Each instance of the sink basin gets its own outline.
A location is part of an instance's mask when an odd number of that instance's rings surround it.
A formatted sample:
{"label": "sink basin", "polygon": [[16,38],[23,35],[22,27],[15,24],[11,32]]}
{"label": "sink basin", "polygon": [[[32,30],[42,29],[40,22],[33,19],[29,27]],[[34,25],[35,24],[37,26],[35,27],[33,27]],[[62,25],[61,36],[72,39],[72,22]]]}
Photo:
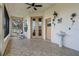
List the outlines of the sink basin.
{"label": "sink basin", "polygon": [[61,30],[59,34],[58,32],[58,35],[63,37],[67,34],[66,33],[62,31]]}
{"label": "sink basin", "polygon": [[62,38],[60,39],[59,40],[59,47],[63,47],[64,43],[63,45],[64,38],[66,35],[66,33],[62,31],[60,31],[60,32],[56,34],[60,37]]}

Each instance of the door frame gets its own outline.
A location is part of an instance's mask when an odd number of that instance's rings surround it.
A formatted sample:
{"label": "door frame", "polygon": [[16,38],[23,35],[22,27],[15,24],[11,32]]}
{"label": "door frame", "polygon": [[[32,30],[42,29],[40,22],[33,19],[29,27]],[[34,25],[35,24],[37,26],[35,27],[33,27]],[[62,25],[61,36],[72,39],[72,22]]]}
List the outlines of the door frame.
{"label": "door frame", "polygon": [[[31,26],[30,25],[31,29],[31,38],[34,39],[43,39],[43,31],[42,34],[41,38],[33,38],[32,35],[32,19],[34,18],[38,19],[36,18],[42,18],[42,26],[43,24],[43,16],[31,16],[30,18],[31,22],[30,20]],[[43,25],[42,27],[42,32],[43,30]]]}
{"label": "door frame", "polygon": [[[45,30],[46,34],[44,35],[46,35],[46,39],[48,42],[47,37],[47,20],[51,19],[50,20],[52,19],[50,18],[46,18],[45,20],[46,22],[45,26],[46,32]],[[51,43],[51,38],[50,41]],[[52,27],[52,24],[51,25]]]}

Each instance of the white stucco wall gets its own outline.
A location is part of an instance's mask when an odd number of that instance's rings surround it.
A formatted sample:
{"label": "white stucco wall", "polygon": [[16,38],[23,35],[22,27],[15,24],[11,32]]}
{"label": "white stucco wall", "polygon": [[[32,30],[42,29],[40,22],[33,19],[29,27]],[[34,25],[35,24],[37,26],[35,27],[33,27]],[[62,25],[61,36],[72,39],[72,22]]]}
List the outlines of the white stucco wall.
{"label": "white stucco wall", "polygon": [[[52,30],[51,34],[52,32],[51,36],[52,34],[51,39],[54,44],[55,43],[59,44],[59,39],[60,39],[57,35],[58,32],[62,30],[63,31],[67,33],[68,35],[65,37],[64,42],[64,46],[66,46],[66,47],[74,49],[79,51],[79,45],[78,47],[79,43],[79,4],[57,4],[45,12],[45,17],[52,17],[53,20],[53,11],[56,11],[58,14],[58,18],[61,18],[62,16],[63,22],[60,24],[56,24],[55,28],[52,24]],[[71,23],[70,16],[72,13],[76,13],[77,15],[78,16],[74,18],[76,21],[74,25],[71,30],[68,30],[69,26],[70,28]],[[57,20],[57,19],[56,18],[56,20]]]}
{"label": "white stucco wall", "polygon": [[2,46],[2,4],[0,2],[0,54],[1,56],[1,52],[2,48],[1,50]]}

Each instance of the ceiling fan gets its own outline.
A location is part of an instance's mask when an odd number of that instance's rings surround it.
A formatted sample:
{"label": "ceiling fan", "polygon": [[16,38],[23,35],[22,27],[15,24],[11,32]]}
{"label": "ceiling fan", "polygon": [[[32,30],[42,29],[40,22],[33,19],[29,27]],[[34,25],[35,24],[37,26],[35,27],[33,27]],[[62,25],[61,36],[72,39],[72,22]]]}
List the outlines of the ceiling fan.
{"label": "ceiling fan", "polygon": [[24,3],[30,6],[26,8],[28,9],[31,8],[32,6],[34,10],[37,10],[36,6],[37,7],[42,7],[42,5],[39,5],[38,3],[38,5],[34,3]]}

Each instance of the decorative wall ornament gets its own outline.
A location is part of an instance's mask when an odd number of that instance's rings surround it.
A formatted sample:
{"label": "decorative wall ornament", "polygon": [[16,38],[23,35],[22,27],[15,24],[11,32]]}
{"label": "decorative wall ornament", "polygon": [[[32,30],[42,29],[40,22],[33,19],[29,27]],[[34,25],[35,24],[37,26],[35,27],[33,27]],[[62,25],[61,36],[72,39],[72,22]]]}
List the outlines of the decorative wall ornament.
{"label": "decorative wall ornament", "polygon": [[53,22],[52,24],[55,26],[56,24]]}
{"label": "decorative wall ornament", "polygon": [[[70,31],[75,22],[74,18],[77,16],[76,13],[72,13],[70,17],[70,19],[72,23],[70,27],[69,28]],[[55,24],[55,20],[58,16],[58,14],[55,10],[53,14],[54,18],[52,19],[52,23],[54,26],[55,28],[56,22]],[[60,18],[56,21],[58,21],[58,23],[62,23],[62,18]]]}
{"label": "decorative wall ornament", "polygon": [[55,18],[59,15],[58,14],[55,10],[53,16],[54,14],[54,18]]}
{"label": "decorative wall ornament", "polygon": [[76,18],[76,13],[72,13],[71,18],[72,21],[75,16]]}
{"label": "decorative wall ornament", "polygon": [[59,20],[58,18],[58,23],[62,23],[62,18],[60,18]]}
{"label": "decorative wall ornament", "polygon": [[69,29],[70,31],[75,22],[74,18],[76,17],[76,13],[72,13],[71,16],[70,20],[72,21],[71,27],[69,27]]}
{"label": "decorative wall ornament", "polygon": [[55,10],[53,14],[54,18],[52,23],[55,27],[56,23],[55,25],[55,19],[57,18],[58,14]]}
{"label": "decorative wall ornament", "polygon": [[12,21],[12,32],[14,33],[18,33],[23,32],[23,18],[19,17],[13,16],[11,17]]}

